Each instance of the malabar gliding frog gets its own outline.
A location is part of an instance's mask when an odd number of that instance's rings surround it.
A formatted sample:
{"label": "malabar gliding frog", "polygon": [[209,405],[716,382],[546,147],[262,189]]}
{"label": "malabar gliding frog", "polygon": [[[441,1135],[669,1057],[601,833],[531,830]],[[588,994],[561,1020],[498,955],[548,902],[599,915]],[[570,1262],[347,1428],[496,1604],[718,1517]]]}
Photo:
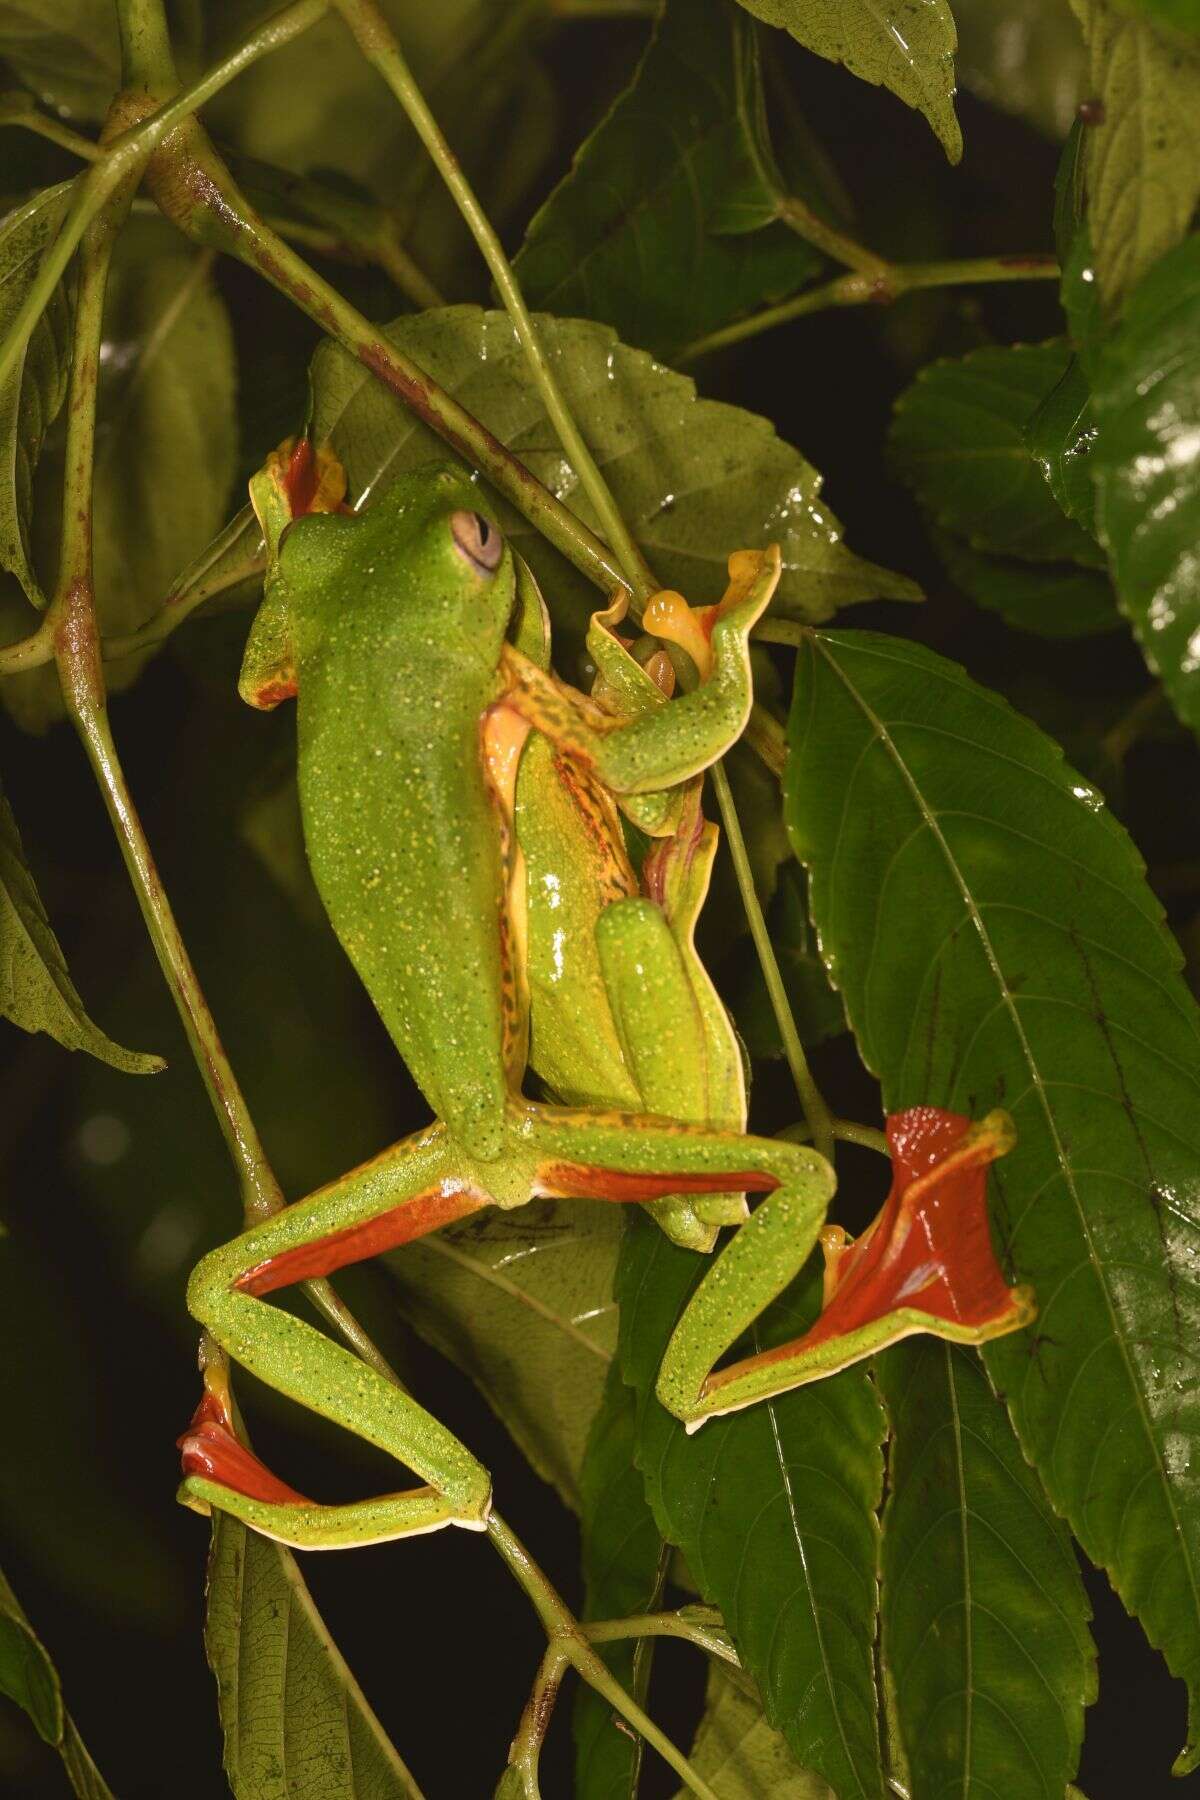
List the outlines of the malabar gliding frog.
{"label": "malabar gliding frog", "polygon": [[[277,456],[251,485],[271,556],[265,592],[246,650],[240,691],[261,707],[297,697],[299,790],[308,860],[332,925],[435,1115],[429,1126],[203,1258],[189,1285],[188,1307],[229,1356],[277,1389],[388,1451],[425,1485],[351,1505],[317,1505],[283,1484],[235,1439],[219,1358],[210,1359],[204,1400],[183,1445],[186,1504],[224,1510],[297,1547],[340,1547],[458,1524],[482,1529],[490,1509],[490,1476],[458,1439],[417,1402],[309,1324],[264,1302],[271,1292],[413,1240],[489,1205],[515,1209],[537,1195],[646,1203],[677,1240],[711,1250],[719,1225],[742,1220],[683,1311],[658,1374],[659,1399],[690,1427],[841,1366],[879,1343],[835,1333],[713,1369],[729,1347],[794,1276],[816,1243],[835,1184],[831,1165],[809,1146],[746,1135],[741,1057],[731,1026],[691,943],[716,837],[699,812],[699,775],[739,737],[752,702],[748,636],[779,580],[779,550],[737,553],[724,601],[693,615],[675,595],[661,596],[647,626],[690,643],[703,677],[691,691],[666,701],[598,614],[591,639],[611,703],[606,708],[551,673],[541,596],[461,471],[436,464],[401,477],[361,515],[314,511],[292,461]],[[657,837],[637,879],[622,845],[618,801]],[[563,1104],[531,1099],[523,1087],[530,1066]],[[745,1193],[766,1195],[747,1218]]]}

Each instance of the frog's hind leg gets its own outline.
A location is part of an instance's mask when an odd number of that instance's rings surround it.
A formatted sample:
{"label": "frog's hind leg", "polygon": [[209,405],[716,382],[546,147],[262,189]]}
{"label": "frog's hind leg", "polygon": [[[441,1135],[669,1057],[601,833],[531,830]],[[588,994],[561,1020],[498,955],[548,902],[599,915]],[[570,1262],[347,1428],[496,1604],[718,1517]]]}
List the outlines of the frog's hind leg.
{"label": "frog's hind leg", "polygon": [[215,1374],[206,1368],[206,1398],[182,1443],[186,1478],[179,1498],[205,1511],[216,1505],[264,1532],[300,1547],[321,1548],[371,1542],[454,1523],[483,1529],[490,1506],[490,1477],[458,1439],[412,1398],[316,1328],[264,1301],[260,1296],[423,1235],[490,1202],[490,1193],[462,1178],[462,1158],[451,1149],[444,1131],[436,1128],[400,1145],[204,1257],[189,1283],[188,1308],[226,1352],[270,1386],[387,1451],[421,1478],[422,1487],[349,1506],[321,1507],[282,1484],[234,1438],[228,1401]]}
{"label": "frog's hind leg", "polygon": [[315,1502],[280,1480],[235,1434],[224,1353],[210,1343],[205,1360],[205,1393],[187,1430],[178,1440],[184,1476],[179,1501],[206,1516],[214,1509],[231,1514],[262,1534],[300,1549],[336,1549],[354,1547],[434,1530],[452,1523],[482,1526],[484,1522],[459,1518],[444,1494],[431,1485],[348,1504],[328,1505]]}
{"label": "frog's hind leg", "polygon": [[[536,1191],[547,1195],[648,1203],[668,1194],[697,1195],[748,1192],[766,1195],[713,1262],[680,1319],[664,1357],[657,1386],[658,1398],[678,1417],[696,1425],[717,1410],[730,1410],[761,1396],[762,1388],[744,1394],[724,1389],[719,1407],[708,1398],[713,1370],[724,1353],[796,1276],[814,1247],[836,1184],[830,1163],[810,1147],[645,1116],[546,1106],[515,1100],[513,1129],[524,1150],[537,1153]],[[786,1375],[781,1385],[796,1385]]]}
{"label": "frog's hind leg", "polygon": [[[606,907],[596,926],[597,947],[610,1009],[626,1060],[646,1113],[735,1133],[744,1129],[746,1104],[744,1074],[738,1047],[723,1006],[691,943],[691,920],[670,919],[661,904],[638,896]],[[679,1192],[649,1202],[648,1209],[669,1238],[691,1249],[712,1250],[719,1226],[743,1224],[748,1215],[743,1193],[688,1195]]]}

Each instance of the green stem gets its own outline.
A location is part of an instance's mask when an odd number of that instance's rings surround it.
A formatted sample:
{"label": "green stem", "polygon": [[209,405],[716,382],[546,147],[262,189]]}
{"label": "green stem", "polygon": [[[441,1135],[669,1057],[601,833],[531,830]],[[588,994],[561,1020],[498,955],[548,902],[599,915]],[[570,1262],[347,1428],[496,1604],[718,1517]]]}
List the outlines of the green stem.
{"label": "green stem", "polygon": [[22,95],[16,99],[8,99],[0,104],[0,127],[20,127],[51,141],[87,162],[94,162],[103,154],[99,146],[60,121],[39,112],[33,104]]}
{"label": "green stem", "polygon": [[782,776],[786,764],[787,750],[785,730],[781,723],[760,703],[755,701],[744,734],[744,741],[760,758],[768,769],[777,776]]}
{"label": "green stem", "polygon": [[694,341],[675,357],[683,365],[721,348],[736,344],[794,319],[829,308],[866,304],[889,305],[911,290],[1026,280],[1056,279],[1061,271],[1052,256],[1026,255],[892,265],[882,264],[883,274],[872,275],[854,270]]}
{"label": "green stem", "polygon": [[839,1118],[833,1121],[834,1136],[838,1139],[870,1149],[882,1155],[890,1161],[891,1151],[885,1132],[877,1128]]}
{"label": "green stem", "polygon": [[0,389],[4,385],[87,228],[111,198],[126,182],[140,176],[149,158],[171,131],[252,63],[309,28],[326,10],[327,0],[294,0],[197,81],[131,128],[112,138],[103,148],[105,154],[75,179],[73,196],[57,236],[44,255],[37,276],[0,346]]}
{"label": "green stem", "polygon": [[832,1162],[834,1137],[831,1113],[810,1071],[791,1010],[757,894],[735,804],[723,766],[717,762],[710,771],[726,837],[747,920],[759,959],[789,1068],[817,1150]]}
{"label": "green stem", "polygon": [[752,636],[753,641],[765,642],[797,647],[806,642],[813,628],[798,621],[777,617],[769,616],[760,620],[753,629]]}
{"label": "green stem", "polygon": [[[885,1131],[857,1122],[834,1117],[831,1122],[834,1140],[850,1142],[877,1152],[890,1161],[891,1153]],[[793,1142],[809,1142],[813,1136],[809,1126],[806,1122],[785,1128],[774,1135],[781,1139]]]}
{"label": "green stem", "polygon": [[539,1773],[540,1755],[551,1720],[562,1678],[569,1665],[569,1659],[561,1640],[551,1639],[539,1665],[509,1753],[509,1766],[517,1769],[521,1776],[524,1800],[541,1800]]}
{"label": "green stem", "polygon": [[1144,731],[1161,709],[1165,711],[1165,693],[1161,682],[1153,682],[1101,738],[1101,748],[1109,760],[1119,768],[1126,757]]}
{"label": "green stem", "polygon": [[542,349],[520,289],[497,236],[413,78],[394,35],[372,0],[333,0],[364,55],[396,96],[442,177],[487,264],[520,343],[537,388],[564,449],[620,563],[626,581],[637,599],[645,600],[657,586],[568,407]]}
{"label": "green stem", "polygon": [[0,675],[16,674],[52,661],[54,657],[53,633],[44,617],[42,622],[32,634],[0,649]]}
{"label": "green stem", "polygon": [[393,231],[365,248],[394,284],[419,311],[445,307],[446,301],[438,289],[406,250],[397,233]]}
{"label": "green stem", "polygon": [[886,278],[890,271],[886,260],[829,224],[798,197],[790,196],[780,200],[779,218],[796,233],[833,260],[874,282]]}
{"label": "green stem", "polygon": [[688,1642],[710,1654],[737,1667],[740,1663],[731,1641],[724,1631],[687,1618],[677,1611],[642,1615],[613,1620],[581,1623],[578,1630],[588,1642],[596,1644],[633,1639],[673,1638]]}
{"label": "green stem", "polygon": [[692,1792],[705,1800],[718,1800],[710,1787],[698,1776],[687,1761],[638,1704],[633,1700],[587,1643],[580,1626],[545,1575],[495,1509],[488,1519],[487,1531],[490,1540],[529,1599],[550,1640],[552,1650],[556,1641],[578,1674],[617,1710],[671,1766]]}
{"label": "green stem", "polygon": [[629,586],[613,553],[518,460],[487,428],[399,350],[257,216],[197,127],[187,146],[170,146],[171,160],[150,174],[161,209],[187,236],[235,255],[300,307],[460,455],[479,469],[500,493],[583,574],[605,592]]}

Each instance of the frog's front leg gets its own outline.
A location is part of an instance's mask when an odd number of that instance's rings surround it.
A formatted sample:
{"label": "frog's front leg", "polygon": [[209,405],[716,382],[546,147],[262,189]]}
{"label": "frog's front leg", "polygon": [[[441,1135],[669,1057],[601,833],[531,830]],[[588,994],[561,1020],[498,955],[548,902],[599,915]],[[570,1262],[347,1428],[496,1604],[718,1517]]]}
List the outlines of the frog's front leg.
{"label": "frog's front leg", "polygon": [[619,797],[645,795],[683,783],[712,765],[739,738],[751,711],[753,693],[748,634],[769,603],[782,570],[778,545],[763,551],[740,551],[730,558],[730,586],[719,607],[704,609],[706,628],[677,634],[675,613],[691,613],[678,596],[659,596],[679,601],[655,627],[687,644],[696,636],[695,650],[704,660],[699,685],[674,700],[617,721],[509,644],[500,658],[505,690],[502,700],[563,751],[592,770],[603,786]]}
{"label": "frog's front leg", "polygon": [[455,1436],[417,1402],[314,1327],[267,1303],[261,1296],[418,1238],[490,1203],[493,1197],[473,1176],[443,1127],[435,1125],[210,1253],[196,1268],[188,1287],[188,1308],[230,1356],[274,1388],[375,1444],[416,1473],[426,1485],[349,1505],[323,1507],[288,1489],[236,1440],[219,1373],[206,1369],[206,1395],[189,1432],[180,1440],[185,1478],[179,1498],[197,1510],[224,1509],[261,1532],[301,1548],[340,1548],[429,1531],[451,1523],[482,1530],[490,1509],[491,1477]]}

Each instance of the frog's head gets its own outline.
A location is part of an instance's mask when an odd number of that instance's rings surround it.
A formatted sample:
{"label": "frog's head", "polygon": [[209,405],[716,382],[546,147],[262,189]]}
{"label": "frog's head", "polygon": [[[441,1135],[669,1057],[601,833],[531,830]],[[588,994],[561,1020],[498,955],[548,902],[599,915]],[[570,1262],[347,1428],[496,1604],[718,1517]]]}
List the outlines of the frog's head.
{"label": "frog's head", "polygon": [[263,598],[247,643],[238,690],[250,704],[267,709],[298,693],[305,663],[323,649],[363,660],[392,656],[409,660],[433,643],[451,657],[495,663],[514,608],[517,586],[513,556],[493,519],[480,509],[481,493],[459,467],[429,464],[397,479],[359,514],[337,510],[341,496],[336,483],[297,482],[279,453],[251,483],[251,494],[268,543],[268,566]]}

